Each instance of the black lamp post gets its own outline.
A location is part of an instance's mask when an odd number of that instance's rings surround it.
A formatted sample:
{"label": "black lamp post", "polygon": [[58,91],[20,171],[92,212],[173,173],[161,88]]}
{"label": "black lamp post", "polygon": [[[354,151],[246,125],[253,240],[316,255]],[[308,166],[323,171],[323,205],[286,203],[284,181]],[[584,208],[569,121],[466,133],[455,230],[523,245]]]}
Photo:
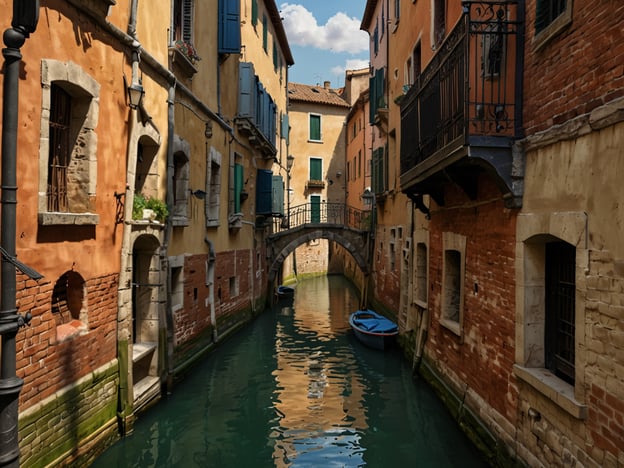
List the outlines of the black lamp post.
{"label": "black lamp post", "polygon": [[0,315],[1,352],[0,371],[0,466],[19,466],[18,421],[18,398],[24,381],[16,376],[16,337],[18,329],[30,321],[30,313],[23,317],[17,313],[16,302],[16,267],[28,275],[36,279],[41,278],[39,274],[16,260],[16,199],[17,186],[16,177],[19,70],[22,57],[20,49],[30,34],[35,31],[39,16],[39,0],[14,0],[12,26],[3,33],[3,40],[6,47],[1,50],[4,60],[2,139],[1,205],[0,250],[2,255],[1,268]]}

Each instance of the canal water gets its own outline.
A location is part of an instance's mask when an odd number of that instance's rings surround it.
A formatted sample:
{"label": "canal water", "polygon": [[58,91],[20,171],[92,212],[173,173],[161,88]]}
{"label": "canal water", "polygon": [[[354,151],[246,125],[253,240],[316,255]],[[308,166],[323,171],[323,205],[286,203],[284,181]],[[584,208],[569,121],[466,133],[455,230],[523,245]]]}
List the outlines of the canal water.
{"label": "canal water", "polygon": [[94,467],[216,467],[220,468],[309,467],[487,467],[485,463],[425,382],[412,376],[411,364],[395,349],[384,352],[369,349],[360,344],[349,329],[348,316],[358,305],[357,291],[341,275],[303,280],[296,285],[295,301],[290,305],[279,304],[263,313],[254,322],[218,347],[167,397],[139,417],[133,433],[109,449],[95,462]]}

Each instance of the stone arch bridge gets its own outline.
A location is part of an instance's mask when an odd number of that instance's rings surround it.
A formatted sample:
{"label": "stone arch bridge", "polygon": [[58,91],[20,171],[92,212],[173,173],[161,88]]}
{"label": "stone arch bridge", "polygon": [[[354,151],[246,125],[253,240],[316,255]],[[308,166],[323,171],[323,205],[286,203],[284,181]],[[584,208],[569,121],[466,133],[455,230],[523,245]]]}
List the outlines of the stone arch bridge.
{"label": "stone arch bridge", "polygon": [[268,237],[268,244],[267,248],[270,266],[268,276],[269,284],[273,284],[277,277],[284,260],[299,246],[314,239],[324,238],[333,241],[342,246],[351,254],[357,264],[364,274],[369,274],[369,259],[372,211],[360,210],[342,203],[308,203],[290,208],[283,218],[274,218],[273,231]]}

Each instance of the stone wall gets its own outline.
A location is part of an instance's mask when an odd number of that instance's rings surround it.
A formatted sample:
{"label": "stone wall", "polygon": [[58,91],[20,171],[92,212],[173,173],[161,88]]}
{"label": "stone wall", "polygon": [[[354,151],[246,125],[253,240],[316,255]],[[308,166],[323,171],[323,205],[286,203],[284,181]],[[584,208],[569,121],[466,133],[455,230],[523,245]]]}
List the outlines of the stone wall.
{"label": "stone wall", "polygon": [[103,447],[108,447],[118,436],[116,412],[117,410],[118,362],[114,360],[72,383],[20,413],[19,422],[20,467],[30,467],[68,465],[75,463],[86,465],[87,460],[92,460],[101,453]]}

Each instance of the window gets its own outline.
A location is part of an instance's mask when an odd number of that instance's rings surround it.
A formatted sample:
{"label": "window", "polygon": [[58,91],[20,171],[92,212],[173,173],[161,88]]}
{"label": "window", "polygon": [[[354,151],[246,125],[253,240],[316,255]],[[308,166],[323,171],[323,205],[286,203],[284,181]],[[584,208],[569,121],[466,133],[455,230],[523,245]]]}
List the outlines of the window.
{"label": "window", "polygon": [[362,167],[362,153],[360,149],[358,152],[358,178],[361,177]]}
{"label": "window", "polygon": [[563,241],[547,243],[545,247],[545,344],[545,367],[552,371],[556,376],[569,383],[574,385],[575,353],[575,247]]}
{"label": "window", "polygon": [[52,84],[51,91],[51,100],[49,160],[48,181],[48,201],[47,205],[48,211],[63,212],[68,211],[67,186],[67,175],[71,158],[69,141],[70,137],[71,103],[71,96],[56,84]]}
{"label": "window", "polygon": [[211,147],[208,155],[206,180],[207,188],[206,186],[207,197],[205,203],[206,226],[210,227],[219,226],[219,220],[220,199],[221,181],[221,154],[215,149]]}
{"label": "window", "polygon": [[309,140],[314,141],[321,141],[321,115],[315,114],[309,114]]}
{"label": "window", "polygon": [[219,0],[218,21],[218,52],[222,54],[239,53],[241,48],[240,25],[240,2],[236,1],[223,0]]}
{"label": "window", "polygon": [[322,166],[323,160],[320,158],[310,158],[309,162],[309,166],[310,174],[309,180],[314,181],[323,181],[322,172]]}
{"label": "window", "polygon": [[172,290],[170,299],[172,312],[175,312],[183,309],[184,305],[184,275],[183,271],[184,261],[184,255],[173,257],[169,257],[170,270],[171,286]]}
{"label": "window", "polygon": [[274,71],[277,72],[278,68],[278,48],[275,39],[273,41],[273,61]]}
{"label": "window", "polygon": [[174,41],[182,41],[192,45],[193,39],[193,0],[174,0],[173,27],[173,37]]}
{"label": "window", "polygon": [[372,37],[373,43],[373,50],[375,55],[379,54],[378,53],[379,47],[379,29],[378,25],[376,25],[374,30],[373,39]]}
{"label": "window", "polygon": [[372,189],[374,193],[379,194],[385,192],[387,189],[387,166],[388,162],[385,156],[385,147],[380,147],[373,150],[372,158],[371,162],[372,166],[371,170],[372,172]]}
{"label": "window", "polygon": [[384,90],[385,92],[385,72],[384,68],[376,69],[374,76],[370,77],[369,82],[369,120],[371,124],[374,124],[376,120],[378,110],[386,107]]}
{"label": "window", "polygon": [[542,398],[551,402],[577,419],[587,419],[588,410],[585,404],[584,372],[577,372],[579,359],[583,360],[583,354],[576,351],[585,347],[585,334],[576,332],[577,328],[585,324],[586,297],[589,289],[584,278],[591,268],[589,251],[581,247],[587,244],[587,215],[582,212],[523,214],[519,220],[518,241],[517,251],[519,255],[516,272],[517,295],[516,330],[517,343],[514,370],[516,376],[539,392]]}
{"label": "window", "polygon": [[465,267],[464,262],[465,254],[466,238],[458,234],[446,232],[443,235],[443,249],[442,296],[441,325],[445,327],[457,335],[461,335],[463,319],[464,285]]}
{"label": "window", "polygon": [[173,193],[172,223],[177,226],[183,226],[188,225],[188,198],[190,191],[189,184],[190,162],[190,144],[176,135],[174,138],[174,164],[173,185],[172,189]]}
{"label": "window", "polygon": [[552,23],[561,15],[566,11],[566,6],[567,0],[537,0],[536,9],[536,14],[535,27],[536,33],[543,31],[546,27]]}
{"label": "window", "polygon": [[40,131],[39,216],[39,223],[43,225],[78,224],[97,224],[99,219],[95,212],[97,168],[97,137],[98,107],[100,85],[87,74],[76,63],[44,59],[41,66],[42,104]]}
{"label": "window", "polygon": [[572,0],[537,0],[535,14],[535,35],[533,44],[537,51],[552,38],[558,34],[572,22]]}
{"label": "window", "polygon": [[321,195],[311,195],[310,198],[310,223],[321,223]]}
{"label": "window", "polygon": [[230,277],[229,280],[229,294],[230,298],[237,297],[239,294],[239,278],[237,277]]}

